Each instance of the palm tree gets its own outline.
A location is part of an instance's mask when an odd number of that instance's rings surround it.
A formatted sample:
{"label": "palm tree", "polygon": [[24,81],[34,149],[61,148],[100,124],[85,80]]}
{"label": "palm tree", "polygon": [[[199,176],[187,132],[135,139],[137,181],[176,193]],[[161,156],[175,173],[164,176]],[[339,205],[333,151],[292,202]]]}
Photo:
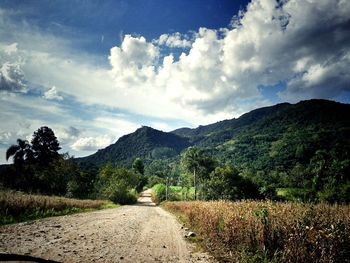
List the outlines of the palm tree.
{"label": "palm tree", "polygon": [[26,160],[27,161],[31,161],[33,158],[33,153],[31,147],[31,146],[27,140],[17,139],[17,145],[12,145],[7,149],[6,154],[6,160],[7,160],[12,156],[14,163],[15,167],[22,167]]}
{"label": "palm tree", "polygon": [[182,162],[183,164],[188,170],[193,171],[193,181],[195,194],[194,192],[194,198],[197,199],[197,177],[196,172],[198,173],[199,168],[200,164],[199,165],[200,159],[201,157],[202,159],[202,152],[199,148],[193,147],[189,147],[182,157]]}

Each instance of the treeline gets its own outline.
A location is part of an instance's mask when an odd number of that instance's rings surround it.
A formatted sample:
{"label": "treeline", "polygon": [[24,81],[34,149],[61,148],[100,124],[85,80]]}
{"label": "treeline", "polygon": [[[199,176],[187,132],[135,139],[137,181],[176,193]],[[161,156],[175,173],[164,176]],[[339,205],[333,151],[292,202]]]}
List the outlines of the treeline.
{"label": "treeline", "polygon": [[141,191],[145,183],[143,172],[143,165],[140,159],[136,159],[131,169],[114,167],[110,163],[99,169],[93,166],[89,167],[80,167],[68,153],[60,154],[57,152],[61,149],[58,141],[53,131],[47,127],[42,127],[33,133],[33,137],[30,143],[26,140],[18,139],[16,144],[9,147],[6,154],[7,159],[13,158],[13,164],[2,171],[0,184],[1,188],[18,190],[23,192],[62,196],[84,199],[108,199],[116,203],[123,204],[136,202],[137,198],[137,191]]}
{"label": "treeline", "polygon": [[[150,175],[148,182],[149,186],[160,184],[181,186],[182,195],[172,193],[173,189],[169,188],[169,199],[178,200],[187,195],[189,189],[194,186],[194,192],[193,199],[208,200],[227,200],[260,199],[285,200],[309,202],[350,203],[350,180],[349,176],[350,164],[349,159],[345,158],[344,152],[337,152],[335,147],[331,151],[317,150],[309,159],[309,163],[297,162],[291,166],[283,165],[263,169],[259,167],[252,161],[243,165],[235,165],[233,158],[223,158],[224,152],[219,155],[211,148],[191,147],[184,151],[178,161],[154,160],[146,169],[146,174]],[[165,187],[156,186],[156,189],[163,189],[159,193],[160,199],[165,200]],[[303,148],[303,144],[293,145],[284,145],[286,151],[291,147]],[[165,174],[161,172],[156,171],[166,171]],[[269,161],[264,164],[267,165]]]}

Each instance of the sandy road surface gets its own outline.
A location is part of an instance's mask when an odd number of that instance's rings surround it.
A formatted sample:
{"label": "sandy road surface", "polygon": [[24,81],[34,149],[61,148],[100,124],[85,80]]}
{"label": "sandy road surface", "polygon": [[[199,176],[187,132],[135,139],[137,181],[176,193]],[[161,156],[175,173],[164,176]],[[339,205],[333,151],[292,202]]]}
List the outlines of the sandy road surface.
{"label": "sandy road surface", "polygon": [[137,205],[127,206],[99,211],[37,220],[32,222],[0,227],[0,252],[28,255],[63,262],[212,262],[211,258],[203,253],[193,253],[194,246],[184,240],[181,227],[174,217],[160,208],[155,206],[151,201],[149,192],[144,192]]}

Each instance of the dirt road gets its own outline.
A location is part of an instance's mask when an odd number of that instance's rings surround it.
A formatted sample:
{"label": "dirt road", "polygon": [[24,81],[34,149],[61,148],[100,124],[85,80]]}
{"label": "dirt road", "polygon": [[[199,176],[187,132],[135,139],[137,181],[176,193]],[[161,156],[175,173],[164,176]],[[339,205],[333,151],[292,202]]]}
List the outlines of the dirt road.
{"label": "dirt road", "polygon": [[138,204],[130,206],[123,206],[119,208],[79,214],[37,220],[32,222],[0,227],[0,252],[28,255],[61,262],[212,262],[211,258],[206,254],[193,251],[195,247],[184,240],[184,233],[180,225],[173,216],[151,203],[150,192],[144,192],[140,198]]}

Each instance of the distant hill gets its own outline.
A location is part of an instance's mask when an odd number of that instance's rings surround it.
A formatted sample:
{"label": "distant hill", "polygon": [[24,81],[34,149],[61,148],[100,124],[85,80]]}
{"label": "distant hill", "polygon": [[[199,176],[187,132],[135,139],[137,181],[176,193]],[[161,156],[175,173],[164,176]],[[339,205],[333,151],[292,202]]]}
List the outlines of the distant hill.
{"label": "distant hill", "polygon": [[274,131],[283,131],[288,125],[300,126],[304,127],[314,125],[324,126],[325,125],[348,126],[350,122],[348,118],[350,111],[350,105],[326,100],[318,100],[314,99],[300,102],[296,104],[283,103],[268,107],[260,108],[247,113],[235,119],[220,121],[216,123],[192,129],[188,128],[182,128],[172,131],[173,134],[189,138],[193,143],[206,146],[218,144],[226,141],[236,135],[255,130],[256,132],[263,131],[267,129],[274,129]]}
{"label": "distant hill", "polygon": [[156,130],[149,127],[142,127],[133,133],[123,136],[115,143],[87,157],[77,159],[81,163],[91,163],[99,166],[109,162],[119,165],[130,165],[134,158],[139,157],[149,160],[156,159],[164,159],[178,157],[181,151],[192,145],[204,148],[214,157],[223,162],[229,162],[239,167],[253,169],[254,171],[289,170],[298,164],[309,164],[311,159],[321,150],[337,155],[341,160],[350,158],[350,105],[326,100],[308,100],[294,104],[284,103],[257,109],[243,115],[236,119],[226,120],[192,129],[188,128],[181,128],[168,133]]}
{"label": "distant hill", "polygon": [[82,164],[92,164],[99,166],[110,162],[116,165],[124,165],[129,166],[136,157],[139,157],[145,159],[159,159],[170,158],[176,156],[184,149],[191,145],[188,139],[172,133],[163,132],[144,125],[143,127],[138,129],[133,133],[123,136],[115,143],[103,149],[97,151],[96,153],[86,157],[81,158],[77,158],[77,161]]}
{"label": "distant hill", "polygon": [[[219,141],[224,141],[232,136],[244,128],[249,126],[254,125],[258,122],[282,110],[291,106],[291,104],[286,103],[282,103],[274,106],[266,107],[257,109],[243,115],[236,119],[225,120],[215,123],[207,125],[192,129],[188,128],[180,128],[171,132],[175,134],[181,136],[186,137],[197,144],[202,144],[207,138],[220,137]],[[226,132],[230,133],[227,138]]]}
{"label": "distant hill", "polygon": [[188,138],[190,142],[198,146],[206,148],[217,158],[224,162],[229,162],[237,166],[254,170],[267,172],[273,170],[288,171],[298,165],[308,165],[317,152],[324,151],[333,159],[346,160],[350,158],[350,105],[326,100],[310,100],[292,104],[284,103],[269,107],[260,108],[247,113],[236,119],[227,120],[194,129],[178,129],[172,133]]}

